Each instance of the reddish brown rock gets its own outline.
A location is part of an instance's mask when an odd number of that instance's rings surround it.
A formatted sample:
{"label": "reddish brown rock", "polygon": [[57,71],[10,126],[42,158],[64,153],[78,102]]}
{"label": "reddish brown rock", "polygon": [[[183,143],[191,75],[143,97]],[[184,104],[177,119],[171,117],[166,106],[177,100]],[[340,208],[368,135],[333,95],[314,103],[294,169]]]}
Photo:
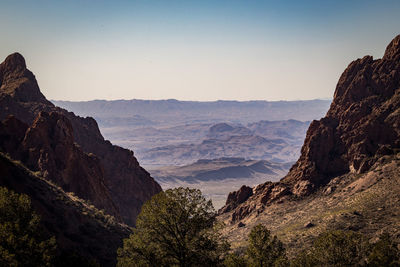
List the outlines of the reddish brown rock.
{"label": "reddish brown rock", "polygon": [[[54,112],[62,114],[69,120],[72,127],[73,139],[86,154],[94,154],[99,161],[104,171],[104,185],[109,191],[111,199],[118,209],[123,220],[127,223],[133,225],[143,203],[149,199],[155,194],[161,191],[161,188],[147,172],[139,164],[134,156],[132,151],[113,145],[102,137],[97,124],[93,118],[84,118],[76,116],[72,113],[60,108],[56,107],[45,98],[41,93],[34,75],[26,68],[25,61],[20,54],[16,53],[7,57],[5,61],[0,65],[0,120],[6,119],[9,115],[13,115],[26,124],[31,125],[40,112],[44,111],[49,113]],[[82,198],[89,199],[89,196],[80,195]]]}
{"label": "reddish brown rock", "polygon": [[48,105],[52,105],[43,95],[40,91],[35,78],[33,74],[26,67],[25,59],[19,53],[15,53],[8,56],[2,64],[0,64],[0,91],[5,93],[11,96],[14,100],[22,102],[35,102],[42,103]]}
{"label": "reddish brown rock", "polygon": [[244,211],[249,211],[248,207],[261,204],[265,205],[277,201],[281,201],[289,196],[303,197],[312,193],[322,186],[326,185],[332,178],[350,172],[361,173],[367,171],[381,156],[391,154],[400,149],[400,34],[388,46],[382,59],[375,60],[369,56],[353,61],[340,77],[334,95],[334,99],[326,116],[319,121],[315,120],[310,124],[299,159],[292,167],[287,175],[279,183],[267,183],[254,189],[255,194],[244,203],[238,206],[231,217],[233,221],[243,217]]}
{"label": "reddish brown rock", "polygon": [[230,211],[237,207],[238,205],[244,202],[252,195],[253,195],[253,189],[250,187],[244,185],[237,191],[231,192],[229,193],[225,206],[218,212],[222,213]]}
{"label": "reddish brown rock", "polygon": [[13,158],[21,161],[33,171],[39,172],[41,176],[53,182],[61,187],[66,191],[73,192],[80,197],[89,200],[97,207],[101,209],[105,209],[108,213],[119,219],[120,215],[110,196],[109,192],[104,183],[104,172],[98,159],[93,155],[89,155],[85,153],[74,143],[73,136],[72,127],[68,119],[61,114],[53,112],[49,114],[45,112],[41,112],[29,128],[25,124],[14,117],[10,117],[3,122],[0,122],[0,149],[5,152],[9,153]]}
{"label": "reddish brown rock", "polygon": [[400,129],[399,125],[400,117],[400,47],[399,42],[400,36],[397,36],[389,45],[382,59],[374,60],[370,55],[351,63],[341,76],[336,88],[333,101],[326,117],[311,124],[307,134],[300,158],[282,181],[293,184],[297,195],[307,195],[320,186],[329,182],[330,178],[350,171],[360,173],[364,172],[369,169],[380,156],[391,153],[400,147]]}
{"label": "reddish brown rock", "polygon": [[116,266],[117,260],[117,249],[123,245],[123,239],[128,237],[132,230],[128,226],[116,222],[111,216],[107,215],[91,206],[89,206],[83,201],[66,193],[58,187],[35,175],[19,163],[9,158],[0,152],[0,186],[6,187],[10,190],[28,195],[31,200],[32,206],[40,216],[41,220],[40,226],[46,236],[55,236],[57,244],[56,262],[55,266],[92,266],[85,262],[92,261],[97,262],[99,266]]}

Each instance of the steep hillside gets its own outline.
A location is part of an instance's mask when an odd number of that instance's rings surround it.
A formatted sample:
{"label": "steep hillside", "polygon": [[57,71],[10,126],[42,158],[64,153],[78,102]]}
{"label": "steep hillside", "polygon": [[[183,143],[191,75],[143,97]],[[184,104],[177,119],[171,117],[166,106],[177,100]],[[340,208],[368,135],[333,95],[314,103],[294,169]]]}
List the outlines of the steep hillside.
{"label": "steep hillside", "polygon": [[[258,211],[250,213],[239,221],[232,222],[232,212],[227,212],[219,216],[220,220],[226,223],[224,232],[232,244],[233,249],[247,246],[247,237],[252,227],[260,223],[264,224],[283,241],[288,250],[288,256],[293,257],[300,251],[308,247],[319,234],[328,230],[351,230],[361,232],[374,241],[383,233],[389,233],[398,243],[400,241],[400,154],[382,157],[369,171],[362,174],[350,173],[333,178],[325,187],[319,189],[308,197],[292,200],[276,201],[264,207],[258,197]],[[229,200],[230,204],[236,202],[247,204],[255,201],[254,194],[260,197],[259,192],[263,190],[262,186],[253,188],[253,197],[246,188],[236,191]]]}
{"label": "steep hillside", "polygon": [[34,173],[29,170],[19,162],[12,160],[7,156],[0,152],[0,186],[4,186],[16,192],[28,195],[31,199],[33,207],[41,217],[41,222],[48,235],[56,237],[57,244],[59,249],[58,254],[64,265],[68,265],[68,259],[72,259],[77,256],[83,257],[88,260],[94,260],[103,266],[115,266],[116,262],[116,252],[118,248],[122,246],[122,239],[127,237],[132,232],[128,227],[117,222],[114,217],[107,215],[102,211],[95,208],[94,206],[70,193],[65,193],[62,189],[50,182]]}
{"label": "steep hillside", "polygon": [[104,171],[97,157],[92,154],[90,155],[83,152],[80,147],[74,143],[72,131],[72,127],[68,119],[59,113],[51,112],[53,113],[41,112],[30,127],[23,122],[11,115],[7,119],[0,123],[0,151],[8,153],[15,159],[22,161],[30,170],[40,173],[41,176],[58,185],[68,192],[74,192],[77,196],[92,201],[95,206],[118,218],[120,216],[118,211],[110,196],[108,188],[104,185]]}
{"label": "steep hillside", "polygon": [[[233,210],[223,216],[233,223],[242,220],[257,220],[258,216],[263,218],[273,210],[278,210],[282,219],[277,222],[277,229],[286,223],[289,206],[295,210],[294,216],[300,221],[310,208],[312,203],[319,207],[318,214],[325,212],[325,207],[310,201],[321,196],[320,201],[327,203],[327,211],[341,203],[336,200],[340,198],[347,209],[356,209],[355,202],[361,201],[366,214],[372,214],[365,220],[366,224],[378,224],[378,217],[374,218],[374,210],[368,210],[368,190],[382,193],[376,200],[379,205],[384,205],[384,200],[380,196],[392,197],[388,203],[389,208],[387,225],[398,231],[398,220],[391,221],[390,216],[398,216],[399,206],[395,196],[399,194],[398,179],[399,167],[397,154],[400,149],[400,34],[388,46],[382,59],[373,60],[370,55],[352,62],[340,77],[331,106],[326,116],[318,121],[313,121],[308,129],[306,138],[301,151],[301,156],[282,180],[276,183],[267,182],[258,186],[253,189],[254,193],[248,200],[236,206]],[[322,196],[317,192],[325,191],[329,197]],[[350,194],[355,187],[357,192]],[[390,163],[386,163],[386,159],[391,159]],[[392,200],[397,204],[390,205]],[[233,204],[228,201],[227,206]],[[377,175],[374,171],[380,170]]]}
{"label": "steep hillside", "polygon": [[[161,188],[139,164],[134,156],[132,151],[113,145],[102,137],[96,122],[93,118],[84,118],[76,116],[72,113],[60,108],[56,107],[51,103],[41,94],[35,78],[33,74],[26,67],[24,58],[20,54],[16,53],[7,57],[5,61],[0,65],[0,119],[4,119],[11,115],[22,121],[27,125],[31,125],[40,112],[44,111],[49,113],[54,112],[60,113],[69,121],[72,126],[72,131],[73,139],[85,153],[91,153],[95,155],[99,161],[104,171],[104,184],[107,189],[112,200],[119,211],[122,218],[127,224],[134,224],[136,217],[140,210],[141,205],[153,195],[159,192]],[[90,196],[81,196],[87,199]]]}

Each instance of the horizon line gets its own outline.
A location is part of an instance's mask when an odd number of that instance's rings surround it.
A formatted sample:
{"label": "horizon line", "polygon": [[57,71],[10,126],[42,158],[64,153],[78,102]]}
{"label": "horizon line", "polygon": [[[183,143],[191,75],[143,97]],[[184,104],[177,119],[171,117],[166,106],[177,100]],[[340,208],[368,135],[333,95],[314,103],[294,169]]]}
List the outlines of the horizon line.
{"label": "horizon line", "polygon": [[263,99],[245,100],[226,100],[222,99],[214,100],[180,100],[175,98],[161,99],[143,99],[139,98],[125,99],[103,99],[81,100],[69,100],[51,99],[48,101],[54,102],[52,101],[59,102],[85,102],[106,101],[110,102],[125,101],[167,101],[188,102],[202,102],[206,103],[217,102],[291,102],[312,101],[331,101],[333,100],[332,96],[331,98],[321,98],[305,99],[283,100],[267,100]]}

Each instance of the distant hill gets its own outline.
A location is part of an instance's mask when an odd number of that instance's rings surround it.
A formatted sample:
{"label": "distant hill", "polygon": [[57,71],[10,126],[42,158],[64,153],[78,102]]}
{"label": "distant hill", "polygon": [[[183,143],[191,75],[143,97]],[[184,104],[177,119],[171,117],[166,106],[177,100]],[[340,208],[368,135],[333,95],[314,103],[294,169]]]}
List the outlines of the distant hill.
{"label": "distant hill", "polygon": [[151,174],[164,189],[180,186],[186,186],[198,188],[208,197],[212,198],[215,207],[219,208],[224,204],[227,196],[231,189],[244,185],[254,186],[262,181],[268,180],[273,181],[277,181],[287,173],[293,163],[273,163],[263,160],[247,160],[243,158],[220,158],[216,159],[202,159],[188,165],[182,166],[170,166],[149,170]]}
{"label": "distant hill", "polygon": [[171,99],[169,100],[118,100],[112,101],[98,100],[82,102],[58,101],[52,101],[57,105],[73,111],[77,114],[83,116],[91,116],[96,119],[104,136],[116,144],[134,150],[136,156],[142,165],[147,167],[190,164],[200,159],[211,159],[223,157],[239,157],[280,162],[296,161],[310,121],[324,116],[330,105],[330,100],[284,101],[219,101],[208,102],[180,101]]}
{"label": "distant hill", "polygon": [[138,150],[137,155],[143,164],[148,165],[176,165],[189,164],[199,159],[212,159],[224,157],[235,157],[239,155],[243,157],[259,160],[268,160],[276,162],[292,162],[296,160],[300,154],[300,150],[309,122],[304,122],[292,120],[286,121],[262,121],[248,124],[248,127],[238,124],[219,123],[211,126],[208,130],[203,138],[194,143],[182,143],[142,150]]}

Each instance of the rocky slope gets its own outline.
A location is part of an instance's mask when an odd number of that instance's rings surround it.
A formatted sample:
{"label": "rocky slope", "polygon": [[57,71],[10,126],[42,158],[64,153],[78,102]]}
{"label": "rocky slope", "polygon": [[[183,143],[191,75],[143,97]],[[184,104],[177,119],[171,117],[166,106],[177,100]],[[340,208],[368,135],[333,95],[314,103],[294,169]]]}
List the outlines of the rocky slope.
{"label": "rocky slope", "polygon": [[[370,170],[362,174],[350,173],[333,178],[326,186],[319,189],[307,197],[283,202],[276,201],[258,212],[252,212],[238,222],[232,223],[232,212],[225,213],[219,216],[219,220],[225,222],[224,234],[228,237],[234,250],[243,251],[243,247],[247,246],[246,238],[253,226],[262,223],[285,244],[289,257],[295,257],[297,253],[310,246],[315,238],[321,233],[330,230],[350,230],[362,233],[372,241],[376,241],[382,233],[389,233],[398,243],[400,239],[400,154],[383,156]],[[248,191],[242,189],[240,194],[231,195],[232,201],[240,201],[246,198]],[[248,202],[253,197],[250,196]]]}
{"label": "rocky slope", "polygon": [[[88,162],[99,161],[101,168],[93,171],[100,173],[104,171],[104,186],[99,184],[93,187],[94,192],[100,188],[107,189],[112,200],[119,212],[124,222],[133,225],[143,203],[156,193],[160,192],[161,188],[150,176],[148,172],[141,168],[132,151],[113,145],[102,137],[96,122],[93,118],[84,118],[76,116],[72,113],[60,108],[56,107],[45,98],[41,93],[34,75],[27,69],[24,58],[20,54],[16,53],[7,57],[5,61],[0,65],[0,120],[4,119],[11,115],[36,129],[46,126],[39,121],[35,121],[37,127],[33,127],[34,120],[43,111],[49,113],[54,112],[62,114],[63,118],[57,120],[56,125],[67,130],[69,136],[64,140],[70,142],[76,142],[82,151],[87,154]],[[47,134],[45,130],[36,130],[32,135],[51,135],[53,130],[49,129]],[[29,146],[37,147],[46,146],[46,144],[34,144],[41,141],[33,137]],[[41,154],[33,155],[34,160],[39,160],[38,166],[46,153]],[[95,201],[80,191],[83,198]],[[107,202],[107,194],[103,194],[103,202]],[[59,122],[65,126],[58,125]],[[44,160],[50,162],[54,160]]]}
{"label": "rocky slope", "polygon": [[[280,182],[261,184],[253,189],[254,193],[248,200],[241,204],[236,206],[230,216],[232,221],[237,221],[254,214],[261,214],[270,204],[296,200],[308,196],[330,183],[334,177],[350,173],[359,174],[367,172],[382,156],[396,154],[400,148],[400,34],[388,46],[382,59],[374,59],[370,56],[356,60],[350,64],[341,76],[337,85],[331,106],[325,117],[318,121],[313,121],[308,129],[300,157],[287,174]],[[227,205],[231,204],[228,200]]]}
{"label": "rocky slope", "polygon": [[119,218],[119,213],[110,196],[108,188],[104,185],[104,171],[97,157],[92,154],[90,155],[83,152],[80,147],[74,143],[73,136],[72,127],[68,119],[59,113],[54,112],[49,113],[41,111],[30,127],[28,125],[11,115],[0,124],[0,150],[8,153],[14,159],[22,161],[30,170],[37,172],[43,177],[62,187],[66,192],[73,192],[78,196],[92,201],[94,205],[100,209],[105,209],[107,213]]}
{"label": "rocky slope", "polygon": [[57,186],[34,173],[28,169],[18,161],[12,160],[7,156],[0,152],[0,186],[4,186],[16,192],[25,194],[30,197],[32,205],[41,218],[41,224],[48,235],[56,237],[58,249],[57,258],[60,266],[86,266],[85,262],[95,261],[102,266],[115,266],[117,257],[116,252],[118,248],[122,246],[122,239],[127,237],[132,231],[125,225],[118,223],[114,218],[95,208],[94,206],[70,193],[67,193]]}

